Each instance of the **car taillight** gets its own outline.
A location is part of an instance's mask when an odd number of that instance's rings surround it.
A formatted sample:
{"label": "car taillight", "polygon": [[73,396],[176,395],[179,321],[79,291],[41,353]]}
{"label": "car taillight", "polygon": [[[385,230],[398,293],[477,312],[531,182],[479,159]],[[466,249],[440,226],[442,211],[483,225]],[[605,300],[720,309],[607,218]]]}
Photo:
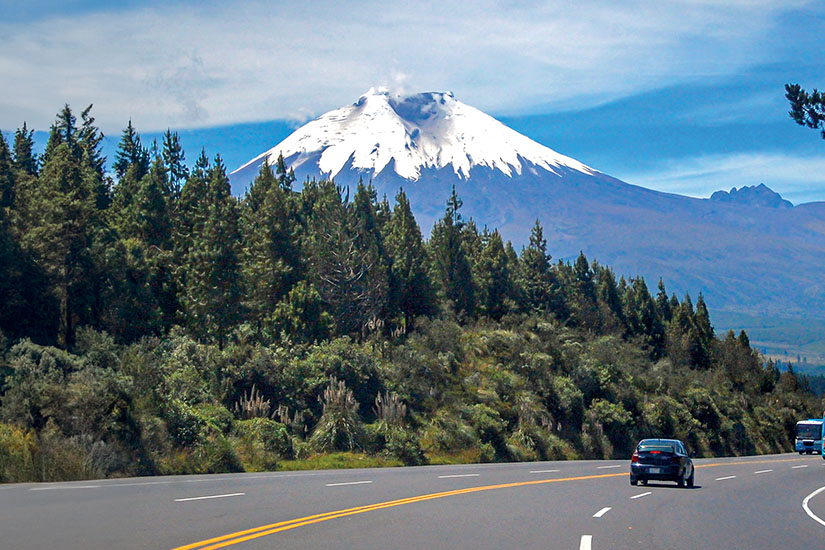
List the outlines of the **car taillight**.
{"label": "car taillight", "polygon": [[637,452],[634,452],[631,458],[631,463],[638,463],[639,461],[639,456]]}
{"label": "car taillight", "polygon": [[661,454],[661,451],[659,451],[653,450],[655,451],[650,451],[650,454]]}

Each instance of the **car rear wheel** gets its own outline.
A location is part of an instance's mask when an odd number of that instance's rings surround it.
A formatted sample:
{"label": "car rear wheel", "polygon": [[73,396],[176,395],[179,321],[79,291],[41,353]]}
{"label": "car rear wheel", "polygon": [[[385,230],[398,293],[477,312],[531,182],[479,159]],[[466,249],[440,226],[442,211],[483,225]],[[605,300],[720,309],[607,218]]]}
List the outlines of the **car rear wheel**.
{"label": "car rear wheel", "polygon": [[630,485],[633,486],[637,486],[638,484],[638,480],[633,478],[631,478],[630,481]]}
{"label": "car rear wheel", "polygon": [[686,481],[685,476],[686,470],[677,480],[677,486],[681,488],[685,487]]}
{"label": "car rear wheel", "polygon": [[691,473],[690,477],[687,480],[687,487],[694,487],[694,483],[695,471],[694,469]]}

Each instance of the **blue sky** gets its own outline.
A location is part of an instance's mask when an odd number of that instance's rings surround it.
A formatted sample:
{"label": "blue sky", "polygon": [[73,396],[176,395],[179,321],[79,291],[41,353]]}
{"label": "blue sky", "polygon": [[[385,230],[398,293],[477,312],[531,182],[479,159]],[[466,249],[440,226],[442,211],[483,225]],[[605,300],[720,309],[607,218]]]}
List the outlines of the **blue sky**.
{"label": "blue sky", "polygon": [[718,188],[765,183],[796,203],[825,199],[825,140],[789,120],[782,89],[785,82],[798,82],[807,88],[825,87],[825,62],[820,53],[825,3],[802,0],[731,0],[534,2],[530,1],[434,2],[144,2],[34,1],[0,3],[4,16],[0,24],[0,128],[9,132],[26,120],[30,127],[46,130],[61,106],[67,102],[78,110],[93,102],[97,121],[114,142],[129,118],[149,141],[153,133],[169,127],[180,131],[191,160],[204,145],[210,154],[221,153],[231,169],[275,144],[299,123],[355,100],[372,85],[388,85],[400,91],[452,90],[457,98],[491,114],[547,146],[626,181],[666,191],[705,197]]}

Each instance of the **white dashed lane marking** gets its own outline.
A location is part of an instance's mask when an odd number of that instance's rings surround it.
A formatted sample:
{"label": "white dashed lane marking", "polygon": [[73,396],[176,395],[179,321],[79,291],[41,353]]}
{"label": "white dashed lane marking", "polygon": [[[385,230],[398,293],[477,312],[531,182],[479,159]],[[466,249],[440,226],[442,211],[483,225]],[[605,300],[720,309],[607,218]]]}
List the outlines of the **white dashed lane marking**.
{"label": "white dashed lane marking", "polygon": [[223,498],[239,496],[245,495],[245,493],[241,492],[239,493],[225,494],[219,495],[215,495],[195,497],[186,498],[174,499],[175,502],[183,502],[203,500]]}
{"label": "white dashed lane marking", "polygon": [[733,479],[737,477],[737,476],[733,475],[735,476],[728,476],[717,478],[716,477],[716,481],[719,481]]}
{"label": "white dashed lane marking", "polygon": [[636,499],[644,497],[652,494],[652,492],[647,492],[643,493],[630,497],[630,499]]}
{"label": "white dashed lane marking", "polygon": [[592,535],[582,535],[582,537],[580,543],[579,550],[591,550],[592,546]]}
{"label": "white dashed lane marking", "polygon": [[593,515],[594,518],[600,518],[603,516],[613,508],[610,507],[604,507]]}
{"label": "white dashed lane marking", "polygon": [[765,469],[767,470],[763,470],[755,471],[754,474],[762,474],[774,471],[771,469]]}
{"label": "white dashed lane marking", "polygon": [[346,486],[351,485],[370,484],[373,482],[370,480],[365,480],[363,481],[344,482],[336,483],[332,483],[326,484],[327,487]]}
{"label": "white dashed lane marking", "polygon": [[448,475],[444,475],[438,476],[439,479],[454,478],[475,477],[477,477],[481,474],[474,473],[476,474],[462,474]]}

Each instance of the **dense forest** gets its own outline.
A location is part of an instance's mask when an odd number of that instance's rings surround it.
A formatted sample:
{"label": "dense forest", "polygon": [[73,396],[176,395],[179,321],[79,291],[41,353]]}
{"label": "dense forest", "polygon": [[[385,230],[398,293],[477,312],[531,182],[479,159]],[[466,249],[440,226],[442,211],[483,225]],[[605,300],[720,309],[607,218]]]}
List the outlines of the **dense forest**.
{"label": "dense forest", "polygon": [[402,190],[391,201],[366,184],[344,190],[331,181],[297,182],[282,160],[263,168],[243,198],[233,198],[224,164],[201,153],[190,169],[176,134],[167,130],[162,142],[145,146],[130,121],[109,172],[100,151],[102,136],[88,107],[77,118],[66,105],[53,124],[44,153],[35,155],[32,131],[24,125],[9,142],[0,137],[0,481],[29,481],[113,476],[253,470],[313,466],[626,457],[639,437],[679,437],[702,456],[791,451],[794,422],[823,409],[802,377],[762,358],[744,332],[716,337],[703,297],[669,295],[662,280],[654,293],[641,277],[625,278],[582,254],[573,262],[553,261],[539,221],[520,252],[497,233],[462,216],[460,197],[445,191],[445,212],[425,240]]}

